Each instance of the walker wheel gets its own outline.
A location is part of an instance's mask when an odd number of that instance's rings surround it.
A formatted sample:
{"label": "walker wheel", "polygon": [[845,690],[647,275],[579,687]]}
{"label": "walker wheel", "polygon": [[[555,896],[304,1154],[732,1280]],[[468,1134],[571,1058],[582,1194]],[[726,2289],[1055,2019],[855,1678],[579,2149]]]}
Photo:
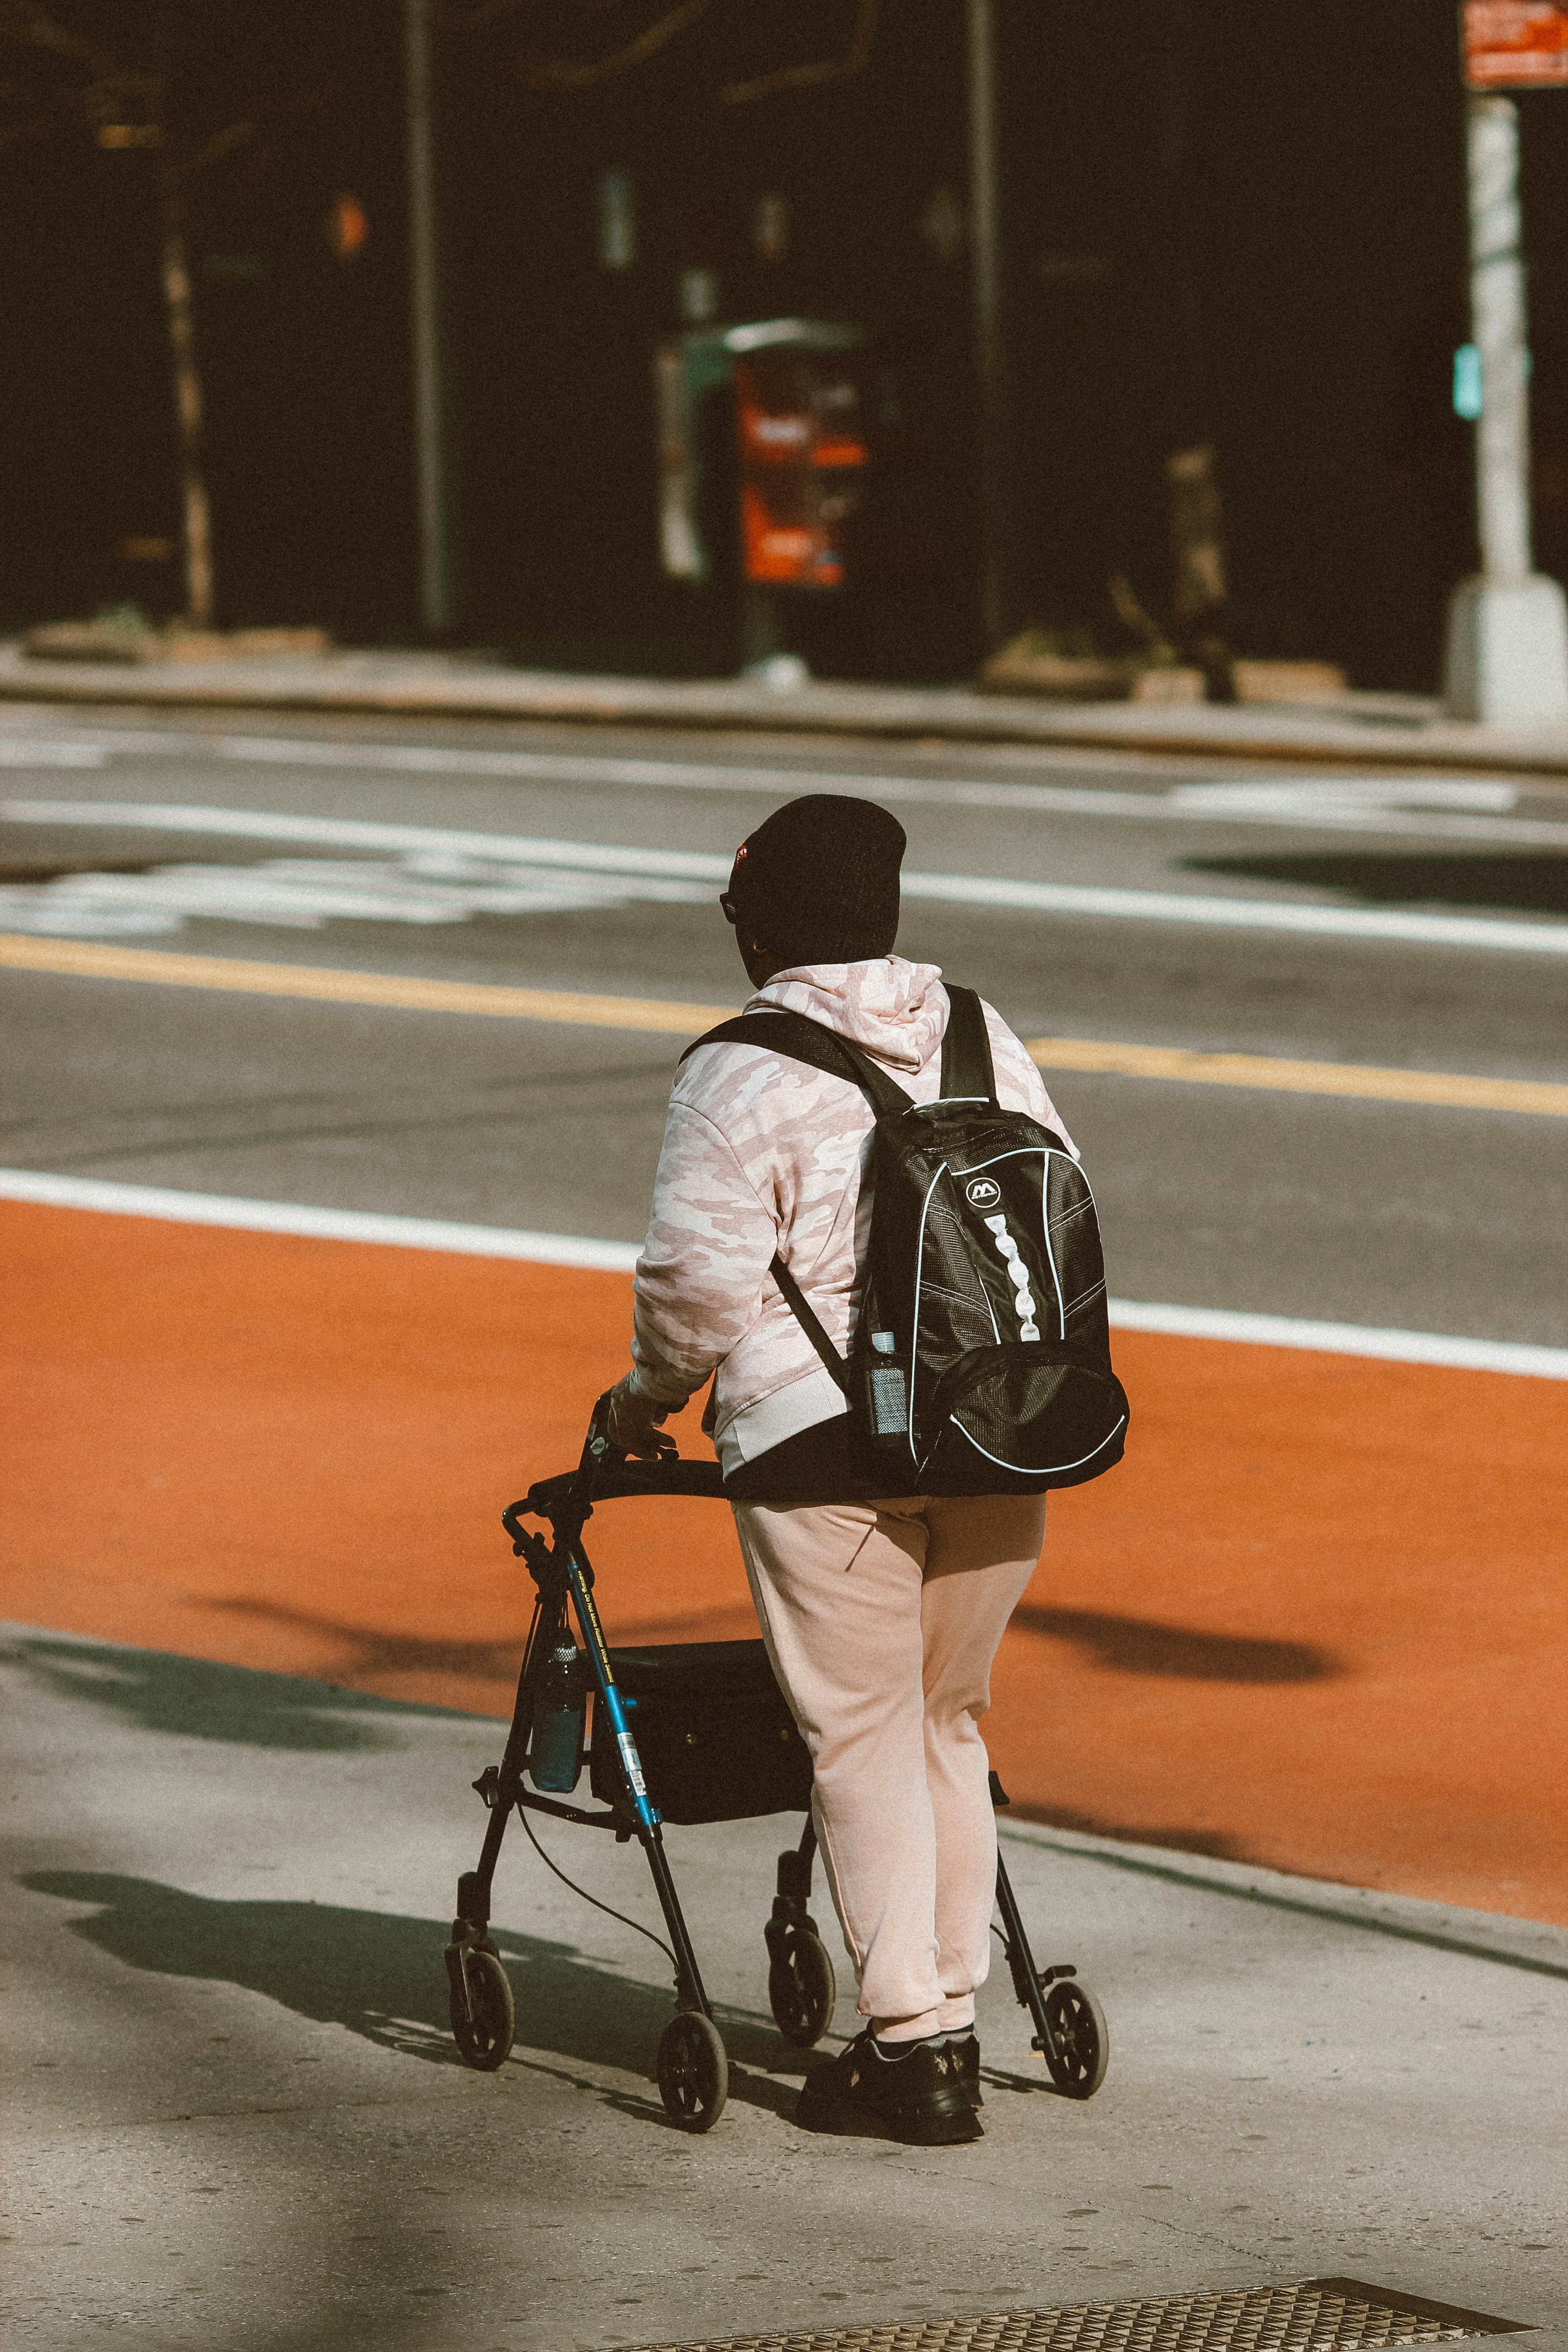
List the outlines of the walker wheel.
{"label": "walker wheel", "polygon": [[819,2042],[831,2024],[836,2004],[836,1978],[830,1956],[818,1936],[809,1928],[792,1925],[786,1929],[770,1963],[768,1989],[773,2015],[785,2039],[798,2047],[810,2048]]}
{"label": "walker wheel", "polygon": [[712,2022],[700,2011],[680,2011],[670,2021],[659,2041],[657,2066],[658,2086],[667,2113],[680,2128],[692,2133],[705,2133],[717,2122],[728,2097],[728,2063],[723,2042]]}
{"label": "walker wheel", "polygon": [[472,2008],[472,2018],[466,2014],[459,1990],[454,1985],[450,1994],[450,2013],[453,2032],[461,2056],[470,2067],[490,2073],[502,2067],[512,2047],[515,2032],[515,2004],[510,1981],[497,1952],[488,1945],[469,1948],[466,1956],[466,1971]]}
{"label": "walker wheel", "polygon": [[1062,1979],[1054,1983],[1046,1994],[1045,2010],[1051,2032],[1043,2050],[1048,2071],[1058,2092],[1082,2101],[1093,2096],[1103,2080],[1110,2054],[1109,2033],[1101,2009],[1092,1993],[1077,1979]]}

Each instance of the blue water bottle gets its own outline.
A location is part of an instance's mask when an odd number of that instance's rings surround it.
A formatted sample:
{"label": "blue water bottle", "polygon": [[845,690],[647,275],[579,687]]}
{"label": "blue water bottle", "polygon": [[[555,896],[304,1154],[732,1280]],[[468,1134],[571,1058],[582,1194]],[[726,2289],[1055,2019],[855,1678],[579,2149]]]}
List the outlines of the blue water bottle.
{"label": "blue water bottle", "polygon": [[528,1764],[529,1776],[538,1790],[563,1795],[574,1790],[581,1773],[584,1737],[585,1696],[582,1668],[585,1657],[564,1633],[552,1645],[542,1673],[535,1706]]}

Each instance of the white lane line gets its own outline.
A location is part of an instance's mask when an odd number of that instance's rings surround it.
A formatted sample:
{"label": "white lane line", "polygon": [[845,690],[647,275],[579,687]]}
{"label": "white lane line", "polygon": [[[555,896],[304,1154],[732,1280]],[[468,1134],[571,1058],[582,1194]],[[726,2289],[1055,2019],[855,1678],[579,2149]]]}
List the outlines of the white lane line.
{"label": "white lane line", "polygon": [[195,757],[245,764],[430,776],[465,776],[542,782],[785,795],[812,791],[936,805],[989,807],[1092,816],[1228,824],[1482,841],[1524,846],[1568,847],[1568,823],[1503,815],[1518,804],[1518,786],[1494,778],[1402,775],[1254,779],[1209,784],[1184,783],[1153,793],[1008,782],[998,779],[931,778],[564,752],[332,741],[288,737],[106,730],[71,745],[32,734],[1,737],[0,765],[101,765],[107,756]]}
{"label": "white lane line", "polygon": [[353,1212],[0,1169],[0,1200],[206,1226],[420,1249],[626,1274],[635,1268],[638,1245],[397,1215]]}
{"label": "white lane line", "polygon": [[[627,1274],[635,1268],[639,1245],[443,1221],[242,1199],[11,1169],[0,1171],[0,1200],[235,1229],[414,1248]],[[1568,1349],[1112,1299],[1110,1318],[1116,1328],[1568,1381]]]}
{"label": "white lane line", "polygon": [[728,881],[732,861],[724,856],[628,845],[605,845],[469,830],[205,807],[200,804],[92,802],[12,801],[0,805],[0,813],[16,822],[138,828],[408,854],[476,857],[510,864],[720,882]]}
{"label": "white lane line", "polygon": [[1568,1380],[1568,1348],[1461,1339],[1413,1331],[1290,1318],[1273,1316],[1111,1300],[1110,1322],[1123,1329],[1349,1355],[1391,1360]]}
{"label": "white lane line", "polygon": [[[1161,921],[1216,928],[1560,956],[1568,955],[1568,923],[1335,907],[1298,901],[1046,884],[1023,879],[911,873],[901,877],[904,898],[1093,919]],[[139,828],[493,861],[496,865],[722,884],[731,873],[730,858],[708,854],[263,812],[211,809],[197,804],[16,800],[4,804],[4,813],[17,822]]]}

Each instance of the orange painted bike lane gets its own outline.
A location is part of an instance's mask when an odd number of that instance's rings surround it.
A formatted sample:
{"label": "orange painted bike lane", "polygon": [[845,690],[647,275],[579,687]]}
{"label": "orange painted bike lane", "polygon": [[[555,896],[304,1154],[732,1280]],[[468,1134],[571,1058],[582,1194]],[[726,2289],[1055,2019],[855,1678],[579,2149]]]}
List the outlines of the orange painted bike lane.
{"label": "orange painted bike lane", "polygon": [[[1108,1478],[1051,1499],[1046,1555],[998,1660],[986,1738],[1015,1803],[1033,1818],[1568,1924],[1564,1549],[1568,1391],[1561,1382],[1123,1332],[1116,1354],[1135,1412],[1128,1460]],[[624,1369],[630,1287],[623,1276],[0,1203],[6,1322],[1,1611],[26,1623],[286,1672],[493,1715],[509,1712],[532,1591],[498,1524],[502,1504],[576,1459],[591,1400]],[[721,1505],[632,1503],[604,1507],[589,1534],[610,1639],[736,1638],[755,1631],[728,1514]],[[685,1451],[700,1446],[695,1410],[676,1428]]]}

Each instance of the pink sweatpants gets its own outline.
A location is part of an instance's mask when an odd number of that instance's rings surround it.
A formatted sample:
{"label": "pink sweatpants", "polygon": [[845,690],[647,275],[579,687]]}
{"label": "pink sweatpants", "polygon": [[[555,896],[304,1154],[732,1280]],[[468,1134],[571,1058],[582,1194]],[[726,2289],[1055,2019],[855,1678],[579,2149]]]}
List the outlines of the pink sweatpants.
{"label": "pink sweatpants", "polygon": [[1045,1497],[1005,1496],[787,1507],[742,1503],[733,1507],[740,1543],[769,1655],[815,1763],[813,1810],[830,1889],[859,1983],[858,2011],[890,2039],[909,2039],[972,2023],[974,1990],[987,1976],[996,1852],[987,1756],[977,1724],[990,1704],[989,1671],[1004,1630],[1037,1565],[1044,1538]]}

